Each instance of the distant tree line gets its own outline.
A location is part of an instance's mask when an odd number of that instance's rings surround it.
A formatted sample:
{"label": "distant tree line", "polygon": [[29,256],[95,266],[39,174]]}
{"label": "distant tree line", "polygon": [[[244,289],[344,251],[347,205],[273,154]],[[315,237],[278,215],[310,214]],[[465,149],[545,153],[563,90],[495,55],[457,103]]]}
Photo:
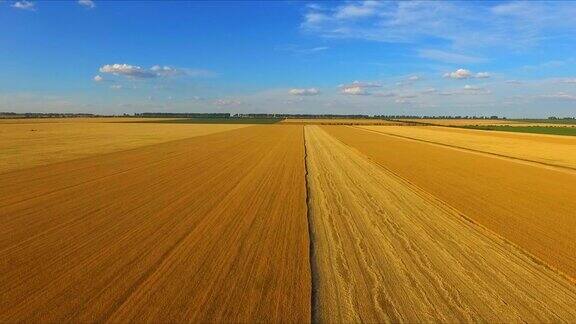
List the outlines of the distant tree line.
{"label": "distant tree line", "polygon": [[98,117],[98,115],[87,113],[26,113],[4,112],[0,112],[0,118],[76,118],[83,118]]}
{"label": "distant tree line", "polygon": [[[290,118],[295,119],[389,119],[490,119],[497,120],[499,119],[506,120],[506,117],[500,117],[496,115],[488,116],[469,116],[435,115],[431,116],[411,115],[377,115],[355,114],[288,114],[266,113],[186,113],[164,112],[147,112],[131,114],[103,115],[87,113],[30,113],[0,112],[0,118],[68,118],[81,117],[85,118],[96,117],[129,117],[152,118],[222,118],[231,119],[235,118],[282,119]],[[575,120],[575,117],[560,117],[552,116],[546,118],[549,120]]]}
{"label": "distant tree line", "polygon": [[576,117],[556,117],[552,116],[547,118],[549,120],[576,120]]}
{"label": "distant tree line", "polygon": [[361,119],[371,119],[375,117],[369,115],[357,114],[274,114],[274,116],[282,118],[305,119]]}
{"label": "distant tree line", "polygon": [[500,117],[495,115],[491,116],[453,116],[449,115],[437,116],[427,116],[405,115],[379,115],[374,117],[385,119],[496,119],[494,120],[500,119],[504,120],[508,118],[505,117]]}
{"label": "distant tree line", "polygon": [[143,113],[138,113],[134,114],[134,117],[153,118],[230,118],[232,114],[228,113],[181,113],[159,112],[147,112]]}

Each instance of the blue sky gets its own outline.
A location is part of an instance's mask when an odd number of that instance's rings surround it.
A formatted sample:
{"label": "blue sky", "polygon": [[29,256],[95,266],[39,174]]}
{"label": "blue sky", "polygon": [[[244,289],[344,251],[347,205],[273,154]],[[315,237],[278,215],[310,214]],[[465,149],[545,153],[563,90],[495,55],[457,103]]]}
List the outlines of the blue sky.
{"label": "blue sky", "polygon": [[535,2],[347,1],[343,2],[267,1],[258,2],[112,1],[0,1],[0,111],[127,113],[150,111],[188,112],[255,112],[450,115],[497,115],[515,117],[576,116],[576,2]]}

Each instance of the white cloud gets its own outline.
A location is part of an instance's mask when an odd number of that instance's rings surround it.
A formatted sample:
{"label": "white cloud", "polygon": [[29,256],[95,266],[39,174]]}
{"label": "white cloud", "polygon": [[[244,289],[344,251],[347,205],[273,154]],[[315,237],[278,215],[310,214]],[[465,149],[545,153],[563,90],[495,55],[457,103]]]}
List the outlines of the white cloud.
{"label": "white cloud", "polygon": [[341,85],[338,87],[343,88],[353,87],[368,88],[377,88],[382,87],[382,85],[378,83],[372,82],[356,81],[351,82],[353,83]]}
{"label": "white cloud", "polygon": [[569,84],[576,84],[576,78],[571,78],[569,79],[563,79],[559,81],[560,83]]}
{"label": "white cloud", "polygon": [[310,3],[305,6],[309,9],[316,10],[321,10],[325,8],[321,5],[316,3]]}
{"label": "white cloud", "polygon": [[374,88],[378,88],[382,87],[382,85],[378,83],[371,82],[357,81],[353,81],[352,83],[348,84],[339,85],[340,90],[342,94],[353,95],[368,95],[372,94],[368,92],[367,89]]}
{"label": "white cloud", "polygon": [[109,65],[104,65],[98,70],[102,73],[109,73],[115,75],[120,75],[135,78],[153,78],[157,76],[156,74],[140,67],[126,64],[113,64]]}
{"label": "white cloud", "polygon": [[198,77],[208,77],[216,75],[212,72],[207,70],[195,69],[188,69],[186,68],[182,69],[166,66],[155,65],[148,69],[143,68],[139,66],[126,64],[109,64],[100,67],[99,72],[103,73],[107,73],[118,76],[123,76],[134,79],[159,78],[163,78],[179,76]]}
{"label": "white cloud", "polygon": [[231,99],[218,99],[214,101],[214,104],[218,106],[237,106],[242,104],[242,101]]}
{"label": "white cloud", "polygon": [[482,87],[478,86],[469,85],[465,85],[463,88],[463,92],[459,93],[468,95],[473,94],[471,95],[489,94],[492,92],[491,91]]}
{"label": "white cloud", "polygon": [[330,48],[326,46],[322,46],[310,47],[310,48],[298,46],[298,45],[289,44],[287,45],[278,46],[274,49],[281,51],[291,52],[292,53],[302,55],[308,55],[325,51],[329,49]]}
{"label": "white cloud", "polygon": [[381,5],[380,1],[364,1],[359,3],[353,4],[347,4],[337,8],[334,17],[338,19],[354,19],[372,16],[376,15],[378,10]]}
{"label": "white cloud", "polygon": [[416,75],[414,75],[409,77],[408,76],[408,81],[412,81],[413,82],[417,81],[421,79],[421,77]]}
{"label": "white cloud", "polygon": [[11,6],[14,8],[20,9],[23,10],[28,10],[32,11],[36,10],[35,5],[35,3],[28,1],[25,0],[21,1],[17,1]]}
{"label": "white cloud", "polygon": [[345,87],[341,89],[341,93],[348,95],[369,95],[369,93],[363,88],[358,86],[354,86],[352,87]]}
{"label": "white cloud", "polygon": [[505,83],[510,84],[516,85],[523,84],[523,82],[518,80],[506,80]]}
{"label": "white cloud", "polygon": [[468,70],[464,69],[458,69],[457,71],[445,73],[444,76],[445,78],[458,79],[467,79],[472,77],[472,73]]}
{"label": "white cloud", "polygon": [[400,104],[414,104],[414,101],[409,98],[399,98],[395,100],[395,103]]}
{"label": "white cloud", "polygon": [[427,88],[422,91],[423,94],[434,94],[438,92],[438,90],[434,88]]}
{"label": "white cloud", "polygon": [[99,75],[95,75],[97,76],[94,76],[93,80],[96,82],[100,82],[104,80],[105,79],[101,76]]}
{"label": "white cloud", "polygon": [[155,65],[149,70],[151,71],[158,76],[164,77],[169,76],[173,76],[177,75],[181,73],[180,71],[174,68],[167,66],[163,66]]}
{"label": "white cloud", "polygon": [[373,96],[378,97],[389,98],[398,96],[397,95],[397,94],[393,92],[376,92],[378,93],[374,93]]}
{"label": "white cloud", "polygon": [[310,12],[305,15],[305,19],[306,23],[311,24],[317,24],[321,23],[326,20],[329,19],[328,16],[325,15],[321,13],[314,12]]}
{"label": "white cloud", "polygon": [[540,97],[542,98],[559,100],[574,101],[576,101],[576,95],[570,94],[563,92],[556,92],[558,93],[547,95],[541,95]]}
{"label": "white cloud", "polygon": [[439,50],[435,49],[422,49],[418,51],[418,56],[426,59],[438,61],[451,64],[467,64],[478,63],[486,61],[486,59],[480,57],[467,55]]}
{"label": "white cloud", "polygon": [[[475,2],[428,1],[386,1],[379,2],[349,1],[345,5],[322,8],[308,8],[301,25],[304,30],[325,37],[352,38],[384,42],[416,43],[424,39],[441,40],[451,48],[465,49],[490,48],[505,51],[511,49],[523,49],[533,47],[551,38],[572,37],[576,34],[576,6],[570,1],[545,2],[533,1],[491,2],[479,4]],[[459,64],[474,63],[466,61]]]}
{"label": "white cloud", "polygon": [[119,90],[123,88],[123,86],[121,85],[114,84],[116,85],[111,85],[110,88],[114,90]]}
{"label": "white cloud", "polygon": [[78,0],[78,4],[84,6],[88,8],[94,8],[96,7],[94,1],[90,0]]}
{"label": "white cloud", "polygon": [[475,91],[482,90],[482,88],[477,86],[467,85],[465,85],[463,89],[469,91]]}
{"label": "white cloud", "polygon": [[449,72],[444,74],[443,77],[446,78],[457,79],[484,78],[489,78],[491,77],[490,73],[486,72],[481,72],[474,74],[470,71],[466,69],[461,68],[453,72]]}
{"label": "white cloud", "polygon": [[289,90],[289,92],[291,95],[302,96],[312,96],[317,95],[321,92],[318,89],[314,88],[302,89],[304,88],[296,88]]}

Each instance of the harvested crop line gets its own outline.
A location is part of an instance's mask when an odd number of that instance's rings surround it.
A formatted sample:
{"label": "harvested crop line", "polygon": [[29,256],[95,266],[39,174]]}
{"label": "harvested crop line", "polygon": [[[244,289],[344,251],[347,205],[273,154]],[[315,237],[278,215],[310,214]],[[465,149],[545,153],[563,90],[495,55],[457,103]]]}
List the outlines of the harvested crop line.
{"label": "harvested crop line", "polygon": [[520,163],[541,167],[545,167],[554,170],[568,172],[573,174],[576,173],[576,167],[540,161],[535,159],[524,158],[507,154],[497,153],[479,149],[451,144],[443,143],[439,141],[420,138],[398,134],[391,133],[387,131],[380,129],[377,130],[370,128],[354,126],[347,126],[357,129],[385,136],[389,136],[409,140],[415,141],[452,149],[481,155],[495,158],[499,158]]}
{"label": "harvested crop line", "polygon": [[531,165],[449,148],[418,141],[382,135],[350,127],[321,126],[323,130],[376,163],[448,204],[477,223],[487,228],[520,247],[552,267],[572,278],[576,279],[576,243],[573,239],[576,235],[576,174],[570,172],[557,170],[542,166]]}
{"label": "harvested crop line", "polygon": [[302,126],[256,126],[173,142],[8,173],[0,179],[0,195],[6,204],[0,205],[0,322],[94,322],[104,320],[115,322],[304,322],[310,321],[310,267],[303,137]]}
{"label": "harvested crop line", "polygon": [[327,322],[522,322],[551,322],[576,320],[576,285],[550,269],[535,262],[524,253],[484,228],[471,223],[427,193],[414,187],[337,140],[317,126],[307,127],[308,162],[312,209],[314,217],[315,255],[318,271],[318,319]]}

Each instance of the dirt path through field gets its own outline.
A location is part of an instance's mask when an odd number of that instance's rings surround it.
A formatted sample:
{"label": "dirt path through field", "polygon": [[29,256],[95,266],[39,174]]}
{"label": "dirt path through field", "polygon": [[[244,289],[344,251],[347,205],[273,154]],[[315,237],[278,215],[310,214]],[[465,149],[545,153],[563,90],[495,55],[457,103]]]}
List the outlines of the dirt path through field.
{"label": "dirt path through field", "polygon": [[456,212],[425,192],[412,186],[335,139],[318,126],[306,126],[306,139],[315,253],[319,273],[317,285],[318,319],[325,322],[424,322],[434,321],[543,322],[576,321],[576,286],[564,277],[535,261],[519,250],[483,228],[468,221]]}
{"label": "dirt path through field", "polygon": [[306,215],[303,128],[299,126],[257,126],[34,168],[5,174],[0,181],[0,322],[90,322],[107,320],[125,322],[263,322],[307,322],[310,318],[310,286],[308,226]]}

